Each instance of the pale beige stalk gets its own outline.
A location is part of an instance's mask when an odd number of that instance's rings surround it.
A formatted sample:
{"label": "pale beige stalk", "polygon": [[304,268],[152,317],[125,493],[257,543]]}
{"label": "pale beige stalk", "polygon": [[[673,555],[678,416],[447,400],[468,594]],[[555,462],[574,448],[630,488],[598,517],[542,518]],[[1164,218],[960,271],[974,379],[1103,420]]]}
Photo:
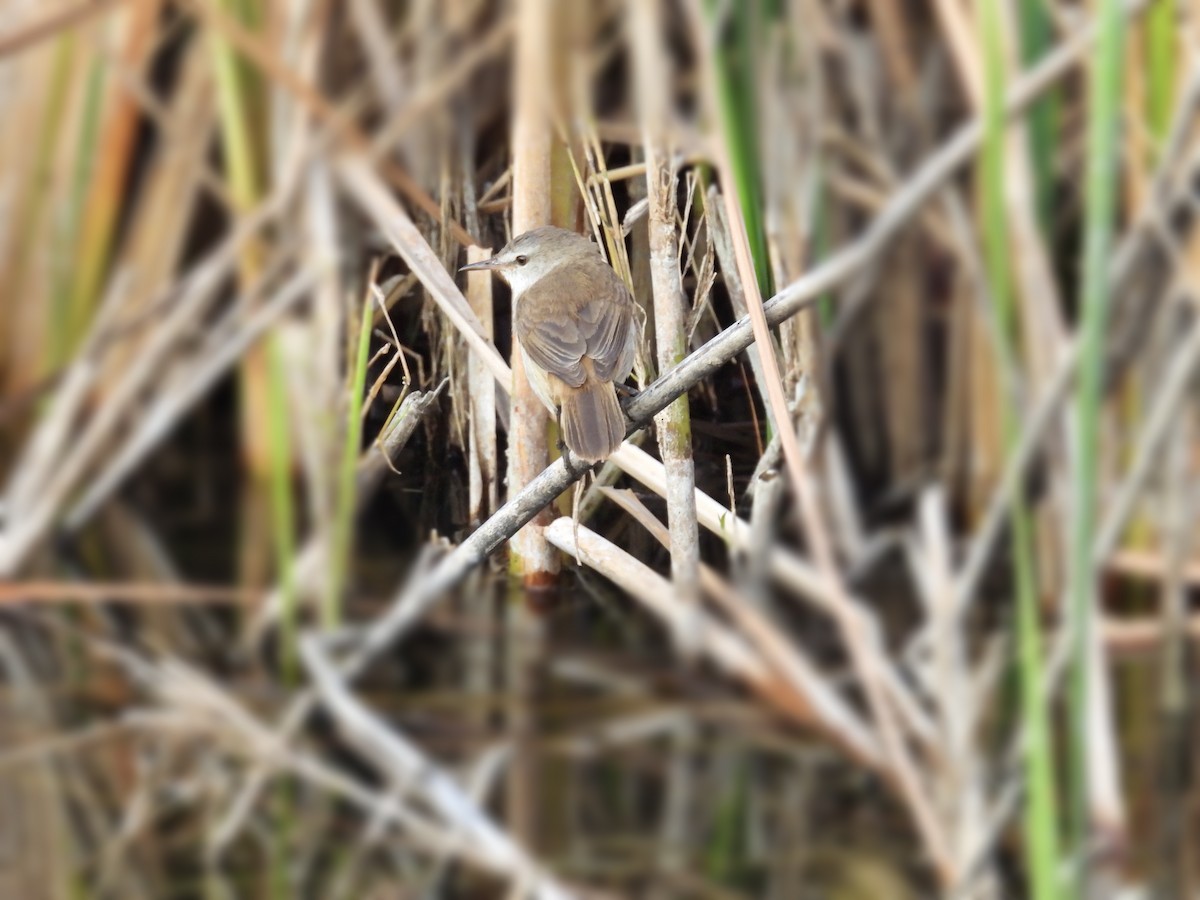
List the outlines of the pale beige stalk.
{"label": "pale beige stalk", "polygon": [[[470,398],[470,430],[468,454],[469,472],[469,516],[471,521],[481,521],[497,507],[498,483],[495,382],[487,365],[477,354],[468,351],[467,369]],[[466,297],[472,311],[482,324],[487,338],[492,339],[493,314],[491,277],[487,271],[469,273]],[[468,251],[468,263],[474,263],[491,257],[490,248],[470,247]]]}
{"label": "pale beige stalk", "polygon": [[[518,4],[513,95],[512,146],[512,231],[514,236],[550,222],[552,133],[548,112],[553,5],[547,0],[521,0]],[[547,441],[548,412],[530,388],[519,353],[512,357],[511,426],[509,436],[508,485],[510,495],[521,489],[548,465]],[[559,569],[559,555],[546,541],[541,532],[553,517],[545,510],[518,533],[511,543],[515,562],[529,586],[552,579]]]}
{"label": "pale beige stalk", "polygon": [[[671,115],[670,92],[673,81],[668,52],[662,43],[663,28],[660,0],[635,0],[629,4],[629,35],[633,50],[644,142],[649,210],[649,263],[654,299],[654,317],[658,367],[661,375],[674,367],[687,353],[684,295],[679,267],[679,237],[677,229],[676,177],[672,165],[669,126]],[[660,454],[667,473],[672,588],[679,601],[690,604],[696,602],[699,574],[699,546],[694,495],[695,481],[688,400],[686,392],[655,417]]]}

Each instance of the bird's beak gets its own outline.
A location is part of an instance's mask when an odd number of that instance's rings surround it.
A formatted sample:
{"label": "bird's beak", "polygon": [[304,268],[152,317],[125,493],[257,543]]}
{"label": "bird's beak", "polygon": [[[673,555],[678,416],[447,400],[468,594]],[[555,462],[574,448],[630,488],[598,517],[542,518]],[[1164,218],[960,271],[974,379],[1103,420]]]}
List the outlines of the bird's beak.
{"label": "bird's beak", "polygon": [[502,264],[497,257],[487,259],[463,266],[458,271],[476,271],[491,270],[500,268]]}

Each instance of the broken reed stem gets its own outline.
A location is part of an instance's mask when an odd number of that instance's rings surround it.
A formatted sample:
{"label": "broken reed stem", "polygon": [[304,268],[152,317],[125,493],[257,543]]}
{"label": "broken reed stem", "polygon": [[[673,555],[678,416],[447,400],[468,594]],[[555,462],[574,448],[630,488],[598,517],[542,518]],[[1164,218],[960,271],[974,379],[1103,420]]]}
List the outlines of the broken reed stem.
{"label": "broken reed stem", "polygon": [[[630,32],[644,139],[649,210],[649,262],[653,291],[655,335],[659,373],[670,371],[685,357],[687,349],[685,298],[679,266],[679,235],[677,229],[676,179],[667,132],[670,111],[669,94],[672,80],[667,61],[669,57],[661,43],[663,28],[660,0],[635,0],[628,5]],[[683,393],[655,417],[660,453],[667,475],[672,589],[683,604],[696,603],[699,578],[699,540],[695,504],[695,476],[687,395]],[[688,641],[686,631],[679,636]]]}

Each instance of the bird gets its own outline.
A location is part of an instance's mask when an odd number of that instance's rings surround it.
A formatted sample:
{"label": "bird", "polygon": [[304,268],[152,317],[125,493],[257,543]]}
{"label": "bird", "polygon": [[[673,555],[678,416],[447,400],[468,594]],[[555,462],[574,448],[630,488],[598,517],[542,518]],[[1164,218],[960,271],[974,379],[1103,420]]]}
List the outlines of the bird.
{"label": "bird", "polygon": [[562,443],[577,459],[592,464],[610,456],[622,445],[627,425],[615,388],[626,380],[633,366],[639,336],[634,298],[623,281],[602,256],[597,245],[578,233],[549,225],[521,233],[491,258],[462,267],[462,271],[489,270],[503,278],[512,289],[514,335],[523,359],[526,375],[535,394],[557,420]]}

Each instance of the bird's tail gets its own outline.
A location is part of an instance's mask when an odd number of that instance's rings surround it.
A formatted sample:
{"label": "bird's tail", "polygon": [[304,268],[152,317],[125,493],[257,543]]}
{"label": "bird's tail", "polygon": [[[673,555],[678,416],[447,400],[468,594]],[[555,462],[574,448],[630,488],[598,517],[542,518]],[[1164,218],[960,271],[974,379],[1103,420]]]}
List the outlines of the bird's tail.
{"label": "bird's tail", "polygon": [[617,450],[625,436],[626,422],[612,383],[589,380],[581,388],[569,393],[561,407],[561,422],[564,442],[573,455],[584,461],[591,462],[605,459]]}

